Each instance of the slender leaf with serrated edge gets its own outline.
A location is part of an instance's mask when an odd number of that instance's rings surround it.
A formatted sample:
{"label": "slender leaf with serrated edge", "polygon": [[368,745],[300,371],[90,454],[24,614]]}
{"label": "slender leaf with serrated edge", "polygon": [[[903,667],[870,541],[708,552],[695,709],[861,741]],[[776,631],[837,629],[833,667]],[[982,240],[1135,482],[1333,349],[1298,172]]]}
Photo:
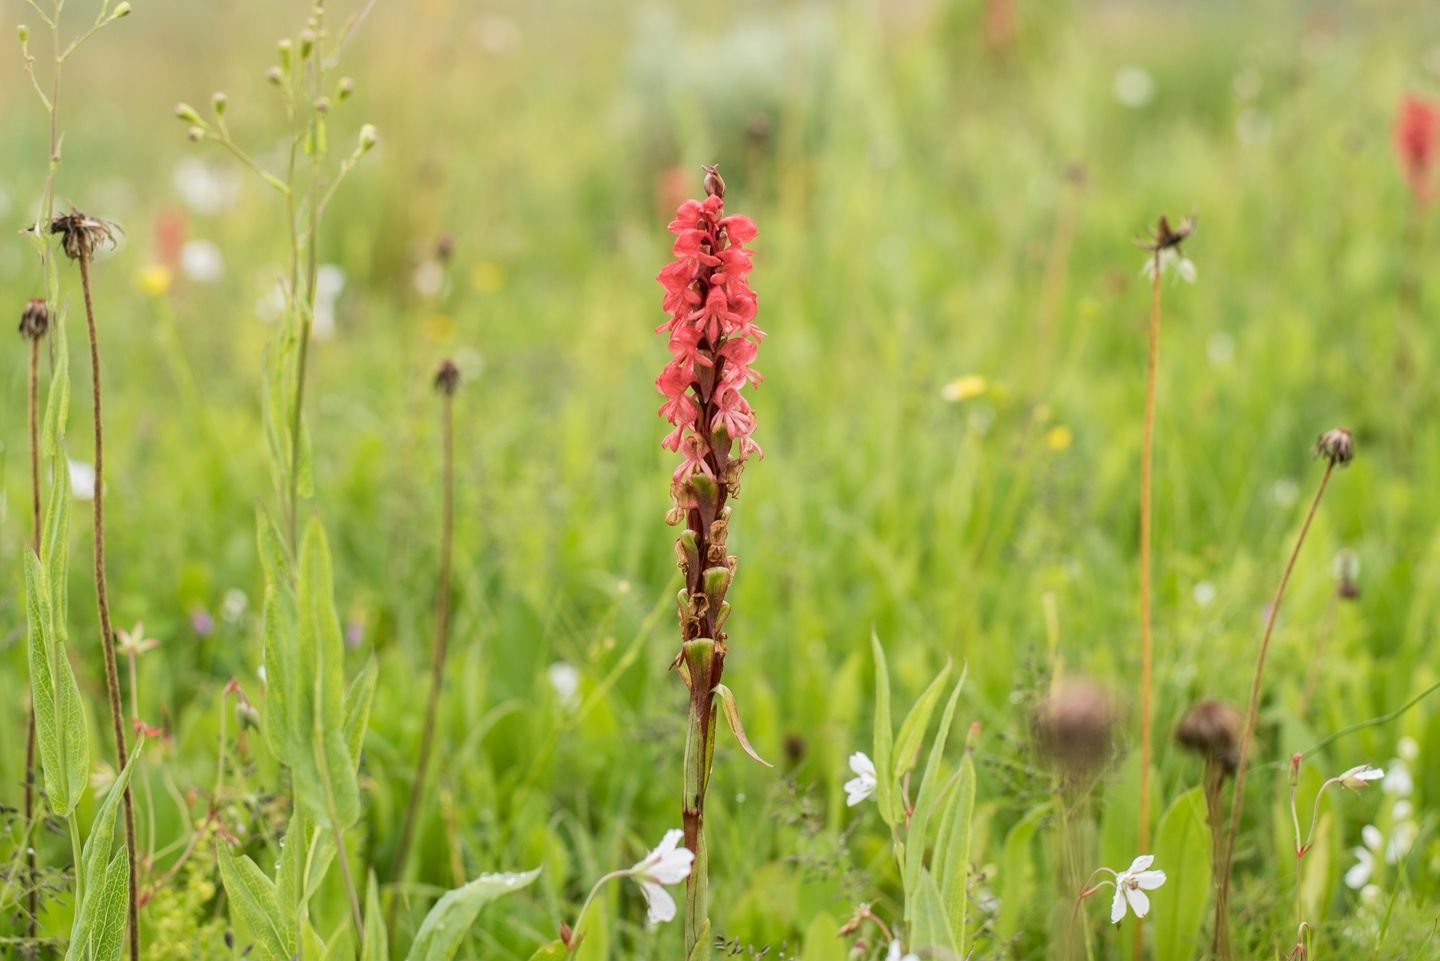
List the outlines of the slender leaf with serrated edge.
{"label": "slender leaf with serrated edge", "polygon": [[745,732],[734,694],[725,684],[718,684],[715,689],[715,693],[721,702],[724,715],[731,730],[745,753],[755,761],[766,767],[774,767],[770,763],[764,760],[752,746]]}
{"label": "slender leaf with serrated edge", "polygon": [[[948,701],[938,730],[930,750],[907,835],[907,848],[904,869],[904,889],[906,893],[906,920],[913,918],[912,894],[916,889],[928,844],[930,820],[943,793],[941,769],[944,752],[958,702],[964,686],[965,678],[963,673]],[[941,677],[948,675],[948,664]]]}
{"label": "slender leaf with serrated edge", "polygon": [[235,857],[223,842],[216,847],[221,879],[230,902],[232,918],[237,921],[242,942],[247,939],[255,957],[262,961],[288,961],[295,953],[295,927],[287,923],[274,882],[247,856]]}
{"label": "slender leaf with serrated edge", "polygon": [[62,640],[57,638],[47,575],[32,552],[26,551],[24,559],[27,596],[27,645],[37,737],[48,803],[57,815],[69,816],[84,791],[89,772],[89,742],[82,698]]}
{"label": "slender leaf with serrated edge", "polygon": [[1148,893],[1151,901],[1154,961],[1188,961],[1194,956],[1201,941],[1211,890],[1211,838],[1202,788],[1197,787],[1178,797],[1161,819],[1155,835],[1153,869],[1166,871],[1166,883]]}
{"label": "slender leaf with serrated edge", "polygon": [[875,711],[873,745],[873,760],[877,777],[876,797],[878,809],[885,823],[891,826],[897,823],[894,781],[889,777],[893,746],[893,731],[891,723],[889,677],[884,652],[877,635],[872,631],[871,639],[875,665]]}
{"label": "slender leaf with serrated edge", "polygon": [[423,921],[407,956],[407,961],[452,961],[482,908],[496,899],[524,888],[539,876],[540,869],[519,873],[503,873],[483,875],[463,886],[443,895]]}

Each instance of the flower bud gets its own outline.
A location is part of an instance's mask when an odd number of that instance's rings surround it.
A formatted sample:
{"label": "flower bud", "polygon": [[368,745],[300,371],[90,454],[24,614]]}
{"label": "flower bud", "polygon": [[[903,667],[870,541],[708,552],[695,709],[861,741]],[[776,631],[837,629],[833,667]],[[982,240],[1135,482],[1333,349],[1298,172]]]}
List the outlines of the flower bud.
{"label": "flower bud", "polygon": [[1298,752],[1291,755],[1289,766],[1289,781],[1292,787],[1298,784],[1299,776],[1303,759],[1303,755]]}
{"label": "flower bud", "polygon": [[213,111],[218,116],[224,114],[228,100],[227,95],[221,91],[217,91],[212,95],[211,102]]}
{"label": "flower bud", "polygon": [[343,77],[339,82],[336,89],[336,98],[339,102],[345,100],[353,94],[355,87],[355,82],[353,78],[349,77]]}
{"label": "flower bud", "polygon": [[191,126],[187,132],[187,136],[190,141],[197,143],[203,141],[206,135],[206,131],[203,127],[197,126]]}
{"label": "flower bud", "polygon": [[303,61],[309,57],[314,48],[316,36],[313,30],[307,29],[300,33],[300,58]]}
{"label": "flower bud", "polygon": [[178,102],[174,108],[174,113],[177,118],[187,123],[197,125],[203,125],[203,120],[195,109],[187,103],[183,102]]}
{"label": "flower bud", "polygon": [[1353,439],[1349,431],[1344,428],[1335,428],[1320,435],[1315,446],[1316,455],[1328,460],[1331,465],[1347,466],[1354,458],[1354,446]]}
{"label": "flower bud", "polygon": [[293,43],[289,38],[278,41],[277,46],[277,53],[280,67],[288,71],[292,63],[292,57]]}
{"label": "flower bud", "polygon": [[109,17],[110,20],[117,20],[128,16],[131,12],[131,4],[128,2],[121,2],[115,9]]}
{"label": "flower bud", "polygon": [[329,98],[323,96],[316,99],[313,105],[316,112],[323,115],[328,113],[331,107],[331,102]]}
{"label": "flower bud", "polygon": [[28,26],[24,24],[20,24],[17,28],[17,36],[22,48],[28,44],[29,34],[29,30]]}
{"label": "flower bud", "polygon": [[284,75],[284,71],[278,66],[271,66],[266,72],[266,81],[275,86],[280,86],[283,81]]}
{"label": "flower bud", "polygon": [[358,146],[361,153],[369,152],[378,142],[378,133],[374,125],[370,124],[364,124],[360,130],[358,138]]}
{"label": "flower bud", "polygon": [[31,340],[37,340],[44,336],[48,330],[49,322],[49,315],[46,301],[42,298],[30,298],[23,309],[18,330],[24,338]]}
{"label": "flower bud", "polygon": [[717,196],[723,200],[725,193],[725,183],[718,171],[718,167],[714,165],[706,165],[701,168],[705,171],[704,188],[708,196]]}
{"label": "flower bud", "polygon": [[974,752],[978,746],[982,728],[981,722],[976,719],[971,725],[967,734],[965,750],[968,752]]}

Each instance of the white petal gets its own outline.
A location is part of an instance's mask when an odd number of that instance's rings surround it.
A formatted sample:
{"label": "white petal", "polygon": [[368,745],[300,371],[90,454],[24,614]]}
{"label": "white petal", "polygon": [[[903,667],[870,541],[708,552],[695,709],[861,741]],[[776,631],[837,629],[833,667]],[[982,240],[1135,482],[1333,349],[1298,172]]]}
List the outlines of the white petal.
{"label": "white petal", "polygon": [[865,801],[874,795],[876,785],[872,782],[860,777],[858,777],[846,783],[844,787],[847,793],[847,806],[853,807]]}
{"label": "white petal", "polygon": [[1175,268],[1178,275],[1187,282],[1194,283],[1196,279],[1197,275],[1195,264],[1187,258],[1179,257],[1175,264]]}
{"label": "white petal", "polygon": [[1144,918],[1148,912],[1150,907],[1148,896],[1140,889],[1126,887],[1125,894],[1130,906],[1138,918]]}
{"label": "white petal", "polygon": [[1136,857],[1130,866],[1124,873],[1131,875],[1144,871],[1150,867],[1154,860],[1154,856],[1147,854]]}
{"label": "white petal", "polygon": [[689,849],[681,848],[664,854],[660,860],[648,873],[649,877],[662,884],[676,884],[688,878],[692,870],[694,855]]}
{"label": "white petal", "polygon": [[887,961],[901,961],[902,957],[902,946],[898,940],[891,941],[887,955]]}
{"label": "white petal", "polygon": [[1344,879],[1346,886],[1354,890],[1362,889],[1369,880],[1373,867],[1373,858],[1368,850],[1362,849],[1355,849],[1355,854],[1358,862],[1346,872]]}
{"label": "white petal", "polygon": [[1156,870],[1142,872],[1134,876],[1132,880],[1138,887],[1144,890],[1152,890],[1157,888],[1164,884],[1166,880],[1166,876],[1164,871]]}
{"label": "white petal", "polygon": [[1112,902],[1111,919],[1112,923],[1118,924],[1124,917],[1126,913],[1126,903],[1122,889],[1117,885]]}
{"label": "white petal", "polygon": [[849,765],[852,771],[861,778],[876,779],[876,770],[870,758],[862,752],[855,752],[849,759]]}
{"label": "white petal", "polygon": [[664,888],[657,884],[642,881],[640,886],[647,903],[647,924],[654,925],[673,920],[676,914],[676,904],[672,897]]}
{"label": "white petal", "polygon": [[1366,825],[1362,830],[1362,838],[1367,848],[1373,851],[1379,851],[1383,844],[1383,836],[1380,830],[1374,825]]}

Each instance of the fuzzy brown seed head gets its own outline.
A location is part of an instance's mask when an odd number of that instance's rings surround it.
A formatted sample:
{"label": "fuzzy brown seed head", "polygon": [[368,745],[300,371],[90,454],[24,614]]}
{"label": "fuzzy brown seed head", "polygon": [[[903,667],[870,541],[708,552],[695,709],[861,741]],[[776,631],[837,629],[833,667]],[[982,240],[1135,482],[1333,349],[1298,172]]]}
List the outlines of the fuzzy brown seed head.
{"label": "fuzzy brown seed head", "polygon": [[89,217],[77,211],[55,217],[50,223],[50,233],[61,235],[64,252],[72,259],[90,258],[102,244],[115,245],[117,226],[107,221]]}
{"label": "fuzzy brown seed head", "polygon": [[1161,216],[1149,237],[1137,242],[1139,246],[1152,252],[1179,247],[1182,242],[1192,235],[1196,227],[1196,218],[1193,214],[1183,219],[1179,224],[1172,226],[1166,216]]}
{"label": "fuzzy brown seed head", "polygon": [[1346,466],[1354,459],[1354,444],[1352,436],[1346,428],[1335,428],[1320,435],[1315,446],[1316,455],[1326,459],[1333,465]]}
{"label": "fuzzy brown seed head", "polygon": [[42,298],[30,298],[21,314],[19,331],[24,338],[31,340],[38,340],[44,337],[48,330],[49,322],[49,315],[46,301]]}
{"label": "fuzzy brown seed head", "polygon": [[1099,770],[1111,757],[1117,715],[1111,696],[1099,685],[1089,680],[1072,680],[1062,683],[1054,693],[1037,706],[1032,721],[1032,729],[1041,751],[1066,774],[1073,777],[1089,775]]}
{"label": "fuzzy brown seed head", "polygon": [[458,389],[460,381],[460,371],[453,361],[446,359],[438,367],[434,380],[435,389],[444,396],[453,396]]}
{"label": "fuzzy brown seed head", "polygon": [[1229,705],[1215,699],[1204,699],[1194,704],[1179,721],[1175,734],[1177,742],[1183,747],[1209,758],[1222,760],[1234,756],[1238,748],[1242,719],[1238,711]]}
{"label": "fuzzy brown seed head", "polygon": [[725,182],[719,173],[717,165],[706,165],[701,168],[705,171],[704,186],[707,195],[720,197],[723,201],[725,194]]}

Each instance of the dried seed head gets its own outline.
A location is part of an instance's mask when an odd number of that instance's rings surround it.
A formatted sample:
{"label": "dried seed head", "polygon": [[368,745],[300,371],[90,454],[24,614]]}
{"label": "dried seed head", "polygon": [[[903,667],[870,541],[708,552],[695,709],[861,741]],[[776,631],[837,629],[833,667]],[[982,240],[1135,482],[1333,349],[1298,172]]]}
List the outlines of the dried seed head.
{"label": "dried seed head", "polygon": [[20,334],[28,340],[39,340],[47,334],[49,323],[49,315],[46,301],[42,298],[30,298],[21,314],[19,329]]}
{"label": "dried seed head", "polygon": [[116,245],[115,233],[119,228],[112,223],[96,218],[91,218],[73,209],[71,213],[55,217],[50,223],[50,233],[61,235],[63,249],[71,259],[90,258],[101,244]]}
{"label": "dried seed head", "polygon": [[1110,695],[1097,683],[1087,680],[1070,680],[1062,683],[1053,694],[1037,706],[1032,721],[1032,730],[1042,752],[1065,774],[1072,777],[1082,777],[1098,771],[1111,757],[1116,719],[1116,711]]}
{"label": "dried seed head", "polygon": [[1335,428],[1320,435],[1315,446],[1316,455],[1327,459],[1332,465],[1347,466],[1354,458],[1354,444],[1352,436],[1346,428]]}
{"label": "dried seed head", "polygon": [[1183,241],[1193,234],[1196,227],[1196,216],[1192,214],[1183,219],[1178,225],[1172,226],[1164,214],[1159,218],[1155,227],[1149,237],[1137,241],[1138,245],[1151,252],[1174,248],[1178,248]]}
{"label": "dried seed head", "polygon": [[705,165],[701,168],[705,171],[704,188],[708,196],[717,196],[723,200],[725,193],[725,182],[719,173],[717,165]]}
{"label": "dried seed head", "polygon": [[1177,742],[1183,747],[1211,759],[1225,760],[1234,757],[1237,751],[1242,719],[1238,711],[1229,705],[1215,699],[1204,699],[1194,704],[1180,720],[1175,733]]}
{"label": "dried seed head", "polygon": [[446,359],[441,362],[434,378],[434,385],[436,390],[444,396],[453,396],[456,392],[460,382],[460,371],[453,361]]}

